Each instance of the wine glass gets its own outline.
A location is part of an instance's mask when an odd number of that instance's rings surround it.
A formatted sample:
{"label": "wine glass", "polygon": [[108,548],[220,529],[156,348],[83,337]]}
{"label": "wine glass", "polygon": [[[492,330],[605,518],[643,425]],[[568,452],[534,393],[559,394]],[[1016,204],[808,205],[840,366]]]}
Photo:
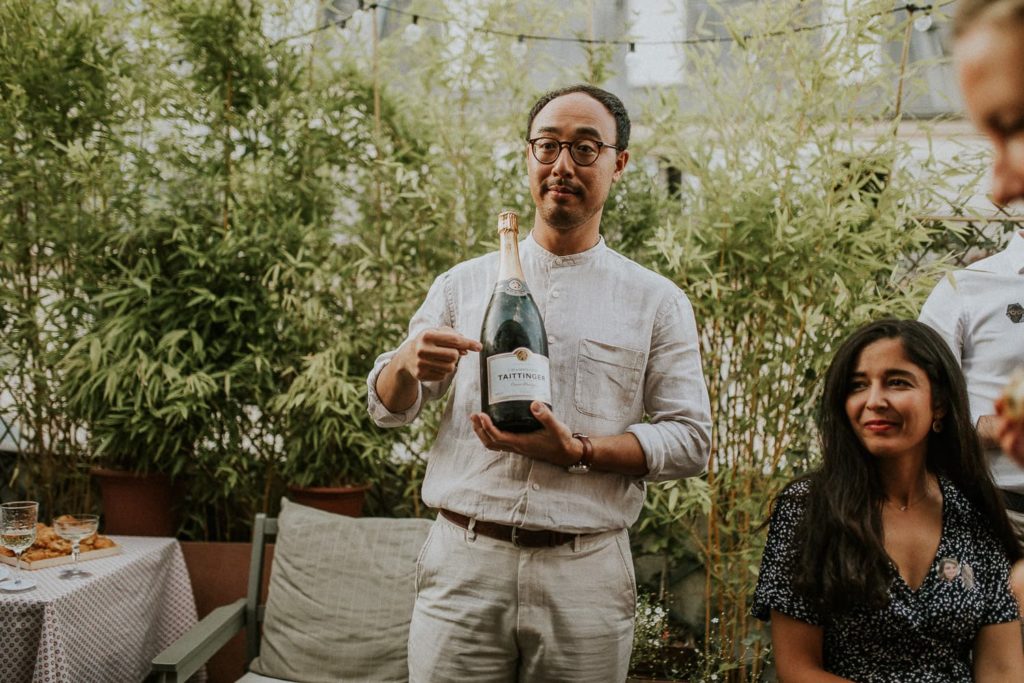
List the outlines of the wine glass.
{"label": "wine glass", "polygon": [[73,566],[61,573],[61,578],[69,578],[90,575],[79,569],[77,564],[80,551],[80,544],[82,540],[96,533],[98,529],[99,517],[94,514],[79,513],[72,515],[63,515],[53,520],[53,528],[55,533],[62,538],[72,543]]}
{"label": "wine glass", "polygon": [[34,543],[36,535],[36,527],[38,512],[38,503],[33,501],[17,501],[0,505],[0,544],[13,552],[16,556],[15,571],[13,578],[9,578],[0,583],[0,590],[9,591],[19,591],[31,588],[36,585],[36,580],[22,576],[20,564],[21,554]]}

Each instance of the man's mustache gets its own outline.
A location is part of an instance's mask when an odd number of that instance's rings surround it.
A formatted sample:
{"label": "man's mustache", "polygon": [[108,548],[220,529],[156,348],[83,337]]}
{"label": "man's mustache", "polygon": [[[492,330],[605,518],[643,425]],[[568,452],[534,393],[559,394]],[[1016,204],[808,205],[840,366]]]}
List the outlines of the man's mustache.
{"label": "man's mustache", "polygon": [[561,179],[557,179],[547,182],[545,185],[546,189],[551,189],[555,187],[575,193],[580,193],[580,187]]}

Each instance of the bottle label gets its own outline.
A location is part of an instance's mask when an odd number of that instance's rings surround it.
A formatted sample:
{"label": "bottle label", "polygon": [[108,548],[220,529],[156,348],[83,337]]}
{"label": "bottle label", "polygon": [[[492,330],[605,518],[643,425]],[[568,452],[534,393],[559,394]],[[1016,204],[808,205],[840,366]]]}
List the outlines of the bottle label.
{"label": "bottle label", "polygon": [[504,402],[523,400],[538,400],[547,404],[551,404],[549,373],[549,359],[545,356],[535,353],[523,346],[510,353],[497,354],[487,358],[488,380],[488,402],[493,405]]}
{"label": "bottle label", "polygon": [[500,281],[496,284],[496,290],[514,296],[528,296],[529,290],[525,282],[517,278],[511,278],[506,280]]}

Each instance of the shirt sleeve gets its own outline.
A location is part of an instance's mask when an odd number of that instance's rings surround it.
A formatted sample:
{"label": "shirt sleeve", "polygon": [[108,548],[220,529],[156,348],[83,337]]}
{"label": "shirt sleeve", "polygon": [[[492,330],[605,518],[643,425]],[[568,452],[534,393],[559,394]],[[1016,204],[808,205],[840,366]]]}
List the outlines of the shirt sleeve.
{"label": "shirt sleeve", "polygon": [[[381,354],[377,359],[367,379],[368,411],[375,424],[381,427],[397,427],[410,424],[418,417],[425,401],[435,400],[445,394],[453,378],[438,382],[421,382],[416,400],[408,409],[400,412],[392,412],[385,406],[376,390],[376,382],[381,372],[394,357],[399,349],[394,349]],[[438,327],[451,326],[454,318],[451,309],[449,293],[449,273],[445,273],[435,279],[424,301],[413,317],[410,322],[407,336],[401,345],[408,343],[425,330]]]}
{"label": "shirt sleeve", "polygon": [[817,626],[825,624],[821,615],[809,601],[794,590],[793,577],[795,572],[798,549],[795,544],[795,533],[804,511],[804,492],[793,490],[798,487],[791,487],[777,497],[771,517],[768,536],[761,563],[751,611],[752,615],[764,621],[769,621],[773,609],[795,619]]}
{"label": "shirt sleeve", "polygon": [[919,321],[926,324],[940,334],[952,351],[955,358],[961,366],[964,344],[964,325],[961,299],[953,273],[942,277],[932,291],[922,308],[919,317]]}
{"label": "shirt sleeve", "polygon": [[701,361],[697,328],[691,304],[681,290],[675,288],[673,295],[666,298],[659,310],[653,333],[644,383],[644,410],[650,422],[632,425],[625,430],[637,438],[644,452],[648,469],[646,481],[663,481],[701,474],[709,459],[711,425],[710,404]]}

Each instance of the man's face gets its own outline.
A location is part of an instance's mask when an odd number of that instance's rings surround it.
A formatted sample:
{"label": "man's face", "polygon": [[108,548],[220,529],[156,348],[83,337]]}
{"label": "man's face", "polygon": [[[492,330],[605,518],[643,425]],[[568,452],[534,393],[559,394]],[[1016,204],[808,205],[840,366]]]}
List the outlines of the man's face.
{"label": "man's face", "polygon": [[1011,20],[998,24],[994,22],[982,20],[956,41],[955,54],[958,75],[970,117],[982,132],[990,138],[994,148],[992,196],[995,203],[1004,204],[1024,198],[1024,24]]}
{"label": "man's face", "polygon": [[[545,224],[557,230],[566,231],[582,226],[593,220],[599,225],[600,217],[612,183],[620,177],[628,159],[628,153],[606,148],[601,150],[597,159],[591,166],[580,166],[573,161],[568,148],[563,148],[554,164],[543,164],[537,161],[527,144],[527,159],[531,193],[540,217]],[[583,93],[571,93],[552,100],[535,116],[529,138],[548,137],[561,141],[574,141],[586,139],[616,145],[616,130],[614,117],[600,102]]]}

